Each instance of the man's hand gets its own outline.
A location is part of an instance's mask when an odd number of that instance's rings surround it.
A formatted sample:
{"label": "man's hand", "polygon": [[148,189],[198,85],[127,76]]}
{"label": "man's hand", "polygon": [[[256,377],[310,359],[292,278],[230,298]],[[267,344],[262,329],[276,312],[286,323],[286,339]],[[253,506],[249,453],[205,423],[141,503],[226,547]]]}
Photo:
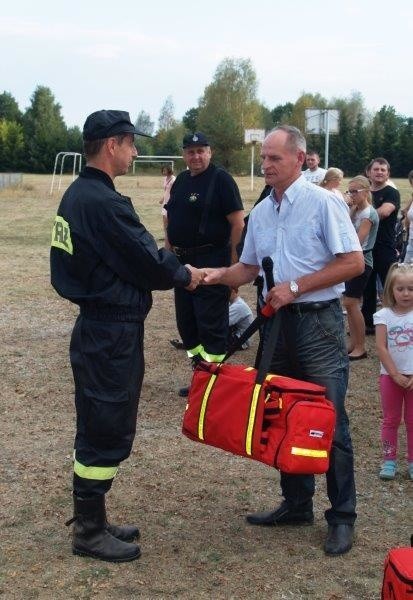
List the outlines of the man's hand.
{"label": "man's hand", "polygon": [[221,283],[221,279],[223,275],[226,270],[225,266],[224,268],[204,268],[203,271],[205,275],[204,279],[203,279],[202,283],[206,285],[215,285]]}
{"label": "man's hand", "polygon": [[194,291],[199,284],[202,283],[205,276],[205,270],[194,267],[189,264],[186,264],[185,267],[190,270],[191,274],[191,280],[190,284],[184,288],[189,291]]}
{"label": "man's hand", "polygon": [[284,282],[276,285],[268,291],[266,298],[266,303],[269,303],[274,310],[277,311],[283,306],[291,303],[295,298],[294,294],[291,291],[289,282]]}

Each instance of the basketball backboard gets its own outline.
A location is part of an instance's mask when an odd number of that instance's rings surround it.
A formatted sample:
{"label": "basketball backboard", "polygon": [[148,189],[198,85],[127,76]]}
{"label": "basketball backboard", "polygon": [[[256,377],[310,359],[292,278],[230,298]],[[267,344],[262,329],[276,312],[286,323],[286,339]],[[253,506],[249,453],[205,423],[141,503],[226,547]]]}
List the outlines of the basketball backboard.
{"label": "basketball backboard", "polygon": [[263,129],[246,129],[245,132],[244,138],[244,142],[245,144],[256,143],[261,143],[264,141],[265,137],[265,130]]}
{"label": "basketball backboard", "polygon": [[305,110],[305,114],[306,132],[313,134],[325,134],[327,130],[327,124],[329,133],[339,133],[339,110],[333,109],[321,109],[309,108]]}

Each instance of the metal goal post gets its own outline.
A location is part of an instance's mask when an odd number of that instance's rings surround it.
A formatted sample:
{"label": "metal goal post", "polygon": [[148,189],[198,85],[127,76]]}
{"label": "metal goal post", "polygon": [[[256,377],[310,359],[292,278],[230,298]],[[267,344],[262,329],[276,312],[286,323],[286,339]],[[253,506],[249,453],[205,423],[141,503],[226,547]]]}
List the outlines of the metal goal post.
{"label": "metal goal post", "polygon": [[81,170],[82,162],[82,154],[75,152],[62,151],[56,154],[51,186],[50,189],[50,195],[52,195],[53,191],[56,173],[59,160],[61,161],[60,168],[60,173],[58,185],[58,190],[60,190],[61,185],[61,181],[64,165],[65,159],[68,157],[73,157],[73,162],[72,181],[74,181],[76,172],[77,162],[78,164],[78,174]]}
{"label": "metal goal post", "polygon": [[136,168],[137,163],[158,163],[171,164],[172,169],[174,169],[174,161],[178,159],[182,159],[181,155],[177,156],[171,155],[164,156],[160,155],[143,155],[133,160],[132,169],[132,173],[135,174]]}

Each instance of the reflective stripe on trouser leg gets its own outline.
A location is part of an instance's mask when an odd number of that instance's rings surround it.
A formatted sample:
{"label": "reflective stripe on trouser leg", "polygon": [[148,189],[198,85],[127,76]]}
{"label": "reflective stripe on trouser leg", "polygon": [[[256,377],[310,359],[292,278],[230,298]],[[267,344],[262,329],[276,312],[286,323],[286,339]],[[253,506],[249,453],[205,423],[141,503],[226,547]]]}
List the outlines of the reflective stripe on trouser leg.
{"label": "reflective stripe on trouser leg", "polygon": [[93,321],[80,317],[77,321],[73,331],[70,352],[71,361],[75,382],[75,393],[77,420],[77,427],[75,443],[74,490],[76,494],[88,496],[105,493],[110,487],[120,463],[129,456],[135,435],[138,403],[144,370],[143,355],[143,324],[139,323],[122,322],[118,323]]}

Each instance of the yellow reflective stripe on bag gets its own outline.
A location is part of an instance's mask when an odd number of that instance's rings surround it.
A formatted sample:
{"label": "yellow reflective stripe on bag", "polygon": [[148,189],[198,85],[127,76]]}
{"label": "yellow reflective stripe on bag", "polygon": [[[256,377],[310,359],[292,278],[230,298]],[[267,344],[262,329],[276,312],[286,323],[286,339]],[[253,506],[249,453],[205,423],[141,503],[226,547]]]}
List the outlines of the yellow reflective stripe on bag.
{"label": "yellow reflective stripe on bag", "polygon": [[325,458],[329,455],[328,454],[326,450],[317,450],[305,448],[292,447],[291,450],[291,454],[299,456],[303,456],[315,458]]}
{"label": "yellow reflective stripe on bag", "polygon": [[198,435],[199,439],[204,440],[204,423],[206,410],[209,397],[213,386],[218,375],[212,374],[210,378],[203,397],[200,412],[198,424]]}
{"label": "yellow reflective stripe on bag", "polygon": [[104,480],[108,480],[114,478],[118,470],[118,466],[110,467],[88,466],[83,465],[76,460],[74,462],[74,473],[80,477],[85,479]]}
{"label": "yellow reflective stripe on bag", "polygon": [[261,384],[255,384],[252,396],[252,401],[251,401],[249,417],[246,436],[246,452],[250,457],[252,453],[252,443],[253,431],[256,415],[259,394],[261,389]]}

